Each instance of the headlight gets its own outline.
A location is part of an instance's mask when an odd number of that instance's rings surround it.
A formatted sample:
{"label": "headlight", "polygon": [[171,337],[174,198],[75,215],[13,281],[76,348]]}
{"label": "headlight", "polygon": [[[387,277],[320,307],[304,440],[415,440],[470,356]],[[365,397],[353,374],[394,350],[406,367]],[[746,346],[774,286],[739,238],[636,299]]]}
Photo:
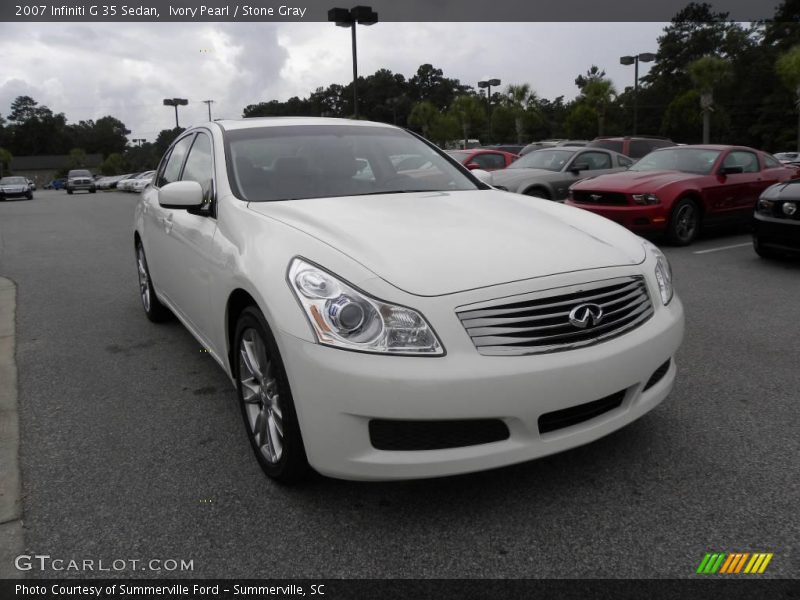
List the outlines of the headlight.
{"label": "headlight", "polygon": [[774,201],[761,197],[757,204],[757,211],[762,214],[771,215],[773,210]]}
{"label": "headlight", "polygon": [[655,276],[658,285],[661,298],[664,305],[667,305],[671,300],[674,293],[671,268],[667,259],[663,254],[656,246],[646,240],[644,243],[646,250],[656,258]]}
{"label": "headlight", "polygon": [[288,276],[289,282],[303,309],[320,343],[335,347],[376,353],[401,354],[444,355],[444,350],[433,330],[422,315],[413,309],[381,301],[354,288],[325,270],[296,257],[290,265]]}
{"label": "headlight", "polygon": [[634,201],[638,204],[644,205],[651,204],[658,204],[660,201],[658,197],[654,194],[647,193],[649,194],[633,194],[632,197]]}

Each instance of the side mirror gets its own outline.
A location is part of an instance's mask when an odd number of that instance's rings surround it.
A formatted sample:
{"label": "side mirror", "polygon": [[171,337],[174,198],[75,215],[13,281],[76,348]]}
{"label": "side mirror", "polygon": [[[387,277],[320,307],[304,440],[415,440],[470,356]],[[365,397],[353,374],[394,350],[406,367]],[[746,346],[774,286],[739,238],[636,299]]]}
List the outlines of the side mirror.
{"label": "side mirror", "polygon": [[493,183],[492,174],[485,170],[478,168],[474,168],[476,169],[472,169],[472,174],[483,183],[491,186]]}
{"label": "side mirror", "polygon": [[579,173],[580,171],[589,170],[589,164],[587,163],[575,163],[570,167],[570,171],[574,173]]}
{"label": "side mirror", "polygon": [[158,200],[160,205],[165,208],[176,209],[185,209],[200,208],[204,202],[202,186],[198,182],[192,181],[177,181],[166,185],[158,191]]}
{"label": "side mirror", "polygon": [[723,166],[719,171],[719,175],[724,176],[732,174],[739,174],[744,172],[743,167],[739,166],[726,166],[728,167]]}
{"label": "side mirror", "polygon": [[481,169],[481,167],[478,163],[474,162],[470,162],[465,165],[469,170],[474,170]]}

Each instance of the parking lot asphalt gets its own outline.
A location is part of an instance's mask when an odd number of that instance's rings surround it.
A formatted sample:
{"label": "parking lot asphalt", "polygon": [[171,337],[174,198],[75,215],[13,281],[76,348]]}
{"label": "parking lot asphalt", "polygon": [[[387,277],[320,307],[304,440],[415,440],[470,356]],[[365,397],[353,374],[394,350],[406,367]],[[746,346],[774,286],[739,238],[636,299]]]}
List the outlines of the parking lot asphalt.
{"label": "parking lot asphalt", "polygon": [[[672,396],[641,420],[595,443],[537,461],[473,475],[398,483],[354,483],[315,476],[302,487],[281,487],[263,476],[249,447],[231,384],[213,360],[180,324],[153,325],[145,319],[138,296],[131,227],[135,196],[115,192],[67,196],[64,192],[37,192],[34,200],[0,203],[0,274],[17,283],[17,356],[25,547],[28,552],[70,559],[192,559],[191,573],[111,572],[103,576],[414,578],[692,577],[706,551],[775,553],[764,577],[800,577],[800,410],[799,329],[800,263],[759,260],[744,233],[716,234],[686,248],[666,248],[687,314],[686,340],[677,357],[679,375]],[[80,573],[44,571],[29,576],[86,576]]]}

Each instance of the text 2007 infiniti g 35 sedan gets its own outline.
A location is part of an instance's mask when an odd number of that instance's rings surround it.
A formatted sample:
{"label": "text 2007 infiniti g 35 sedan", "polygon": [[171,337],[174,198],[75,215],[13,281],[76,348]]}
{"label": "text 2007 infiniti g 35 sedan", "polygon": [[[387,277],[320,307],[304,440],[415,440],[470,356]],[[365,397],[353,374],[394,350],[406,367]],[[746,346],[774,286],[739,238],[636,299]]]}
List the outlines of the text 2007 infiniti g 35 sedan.
{"label": "text 2007 infiniti g 35 sedan", "polygon": [[[656,247],[608,220],[578,209],[492,189],[424,140],[396,127],[370,122],[312,118],[275,118],[212,122],[184,132],[171,146],[136,208],[134,237],[142,303],[149,319],[160,322],[174,313],[218,362],[235,383],[248,436],[264,472],[280,481],[298,479],[311,467],[328,476],[368,480],[431,477],[476,471],[529,460],[593,441],[639,418],[669,395],[676,374],[674,356],[683,338],[683,307],[673,291],[669,263]],[[421,167],[403,170],[411,155]]]}

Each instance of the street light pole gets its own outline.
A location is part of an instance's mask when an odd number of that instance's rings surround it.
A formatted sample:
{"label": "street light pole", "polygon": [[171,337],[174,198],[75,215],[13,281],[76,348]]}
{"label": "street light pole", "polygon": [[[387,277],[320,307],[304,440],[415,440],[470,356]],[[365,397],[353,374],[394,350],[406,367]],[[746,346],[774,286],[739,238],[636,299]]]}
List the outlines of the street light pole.
{"label": "street light pole", "polygon": [[354,118],[358,119],[357,67],[357,53],[356,30],[356,23],[368,26],[378,22],[378,14],[371,7],[358,5],[351,9],[333,8],[328,11],[328,21],[333,22],[338,26],[351,28],[353,71],[353,86]]}
{"label": "street light pole", "polygon": [[501,80],[496,78],[477,82],[480,89],[487,88],[487,113],[489,120],[489,134],[491,139],[493,140],[492,124],[491,119],[491,90],[492,86],[496,87],[501,85]]}
{"label": "street light pole", "polygon": [[203,100],[202,102],[206,104],[207,104],[208,110],[208,120],[212,122],[211,111],[211,104],[215,102],[214,100]]}
{"label": "street light pole", "polygon": [[638,72],[639,62],[651,62],[655,60],[656,56],[652,53],[641,53],[634,56],[626,56],[620,57],[620,64],[625,65],[629,65],[634,64],[635,68],[634,94],[633,109],[633,135],[637,135],[638,115],[638,99],[639,77]]}
{"label": "street light pole", "polygon": [[167,106],[173,106],[175,110],[176,129],[179,128],[178,111],[178,106],[184,106],[188,104],[188,100],[181,98],[168,98],[163,100],[163,104]]}

